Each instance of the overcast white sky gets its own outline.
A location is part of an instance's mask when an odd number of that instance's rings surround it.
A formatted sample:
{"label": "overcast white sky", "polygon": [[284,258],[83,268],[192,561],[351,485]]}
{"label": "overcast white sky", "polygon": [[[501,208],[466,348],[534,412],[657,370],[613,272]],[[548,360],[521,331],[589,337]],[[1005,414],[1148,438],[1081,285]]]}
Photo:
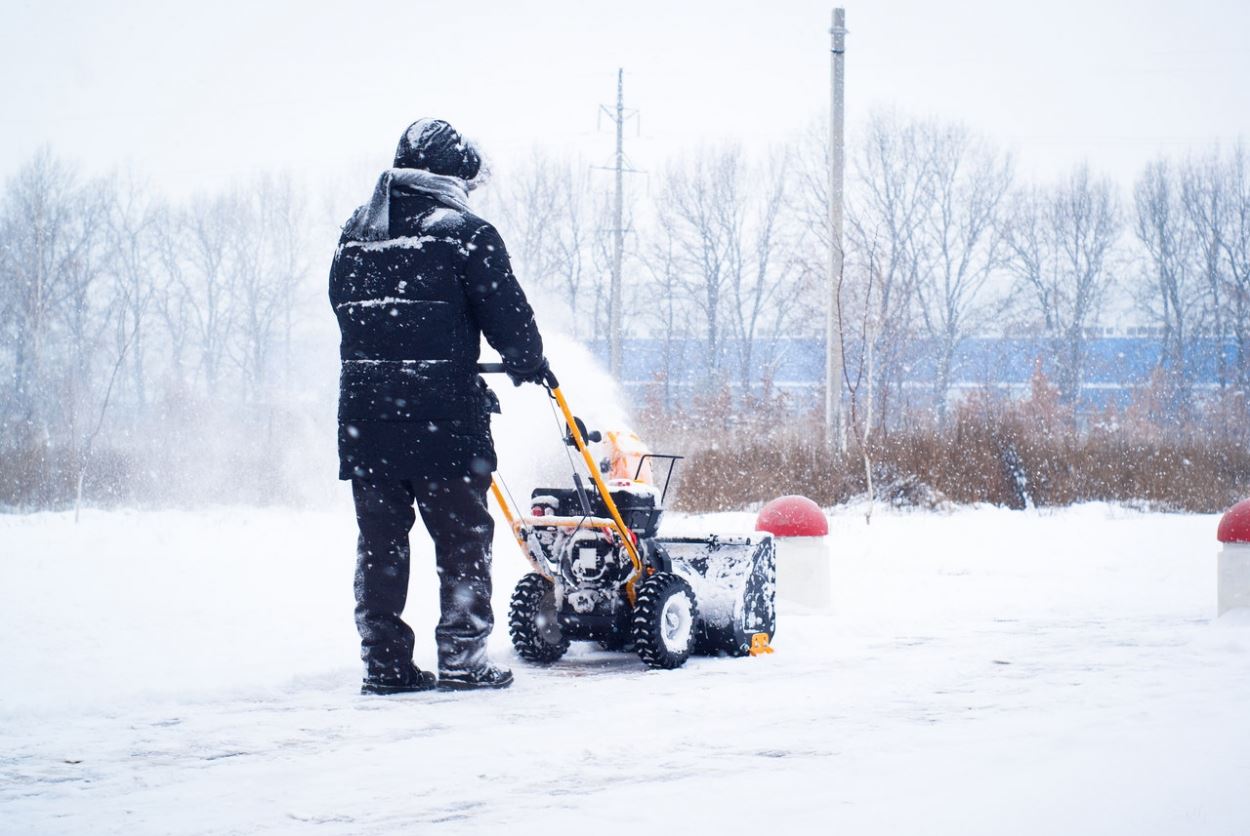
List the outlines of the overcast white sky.
{"label": "overcast white sky", "polygon": [[[666,154],[705,140],[737,139],[754,148],[792,135],[818,116],[828,100],[828,2],[716,0],[594,2],[517,0],[370,2],[77,2],[4,0],[0,52],[0,176],[7,176],[43,142],[100,172],[119,162],[131,162],[177,193],[257,170],[284,166],[333,179],[369,163],[386,164],[401,129],[421,115],[445,117],[481,142],[500,167],[536,143],[561,145],[607,161],[611,134],[597,130],[597,106],[613,99],[616,66],[625,66],[627,103],[642,110],[642,138],[631,140],[639,166],[656,165]],[[1047,2],[892,0],[848,0],[848,110],[852,128],[870,108],[884,106],[961,120],[1014,148],[1023,174],[1047,176],[1083,158],[1126,183],[1150,156],[1250,135],[1250,3],[1231,0],[1167,3],[1150,0],[1054,0]]]}

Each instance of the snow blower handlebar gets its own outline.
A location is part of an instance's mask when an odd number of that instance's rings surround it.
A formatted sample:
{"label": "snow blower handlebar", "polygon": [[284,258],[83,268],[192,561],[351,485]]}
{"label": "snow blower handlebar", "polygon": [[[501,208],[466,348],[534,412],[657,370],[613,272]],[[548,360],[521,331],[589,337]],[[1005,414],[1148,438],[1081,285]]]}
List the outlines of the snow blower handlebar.
{"label": "snow blower handlebar", "polygon": [[[480,374],[505,374],[510,372],[506,364],[502,363],[479,363],[476,368]],[[540,384],[549,389],[555,389],[559,387],[559,383],[553,372],[548,367]]]}
{"label": "snow blower handlebar", "polygon": [[[588,433],[583,422],[573,414],[560,388],[555,374],[548,370],[542,383],[559,407],[565,419],[569,437],[565,440],[578,450],[633,564],[634,571],[626,583],[626,593],[632,607],[635,602],[635,584],[643,576],[643,568],[633,533],[626,525],[587,446],[587,440],[598,441],[601,437],[598,432]],[[478,365],[479,374],[506,373],[507,369],[504,363],[483,363]],[[492,482],[492,490],[510,524],[514,519],[504,499],[503,492]],[[522,538],[518,534],[517,538],[526,554],[527,560],[532,560]],[[581,485],[580,475],[574,473],[575,484]],[[581,496],[585,496],[584,491],[578,491]]]}

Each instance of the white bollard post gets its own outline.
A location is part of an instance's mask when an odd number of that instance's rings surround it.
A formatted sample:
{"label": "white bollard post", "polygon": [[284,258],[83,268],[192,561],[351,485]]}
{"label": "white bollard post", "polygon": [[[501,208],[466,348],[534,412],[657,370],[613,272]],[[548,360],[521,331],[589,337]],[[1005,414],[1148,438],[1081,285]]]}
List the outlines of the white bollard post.
{"label": "white bollard post", "polygon": [[1218,601],[1218,614],[1222,615],[1232,609],[1245,608],[1250,610],[1250,544],[1242,543],[1227,543],[1222,546],[1219,558]]}
{"label": "white bollard post", "polygon": [[1222,518],[1216,535],[1222,544],[1218,560],[1218,616],[1234,609],[1250,609],[1250,498],[1233,506]]}
{"label": "white bollard post", "polygon": [[831,550],[828,536],[817,537],[783,537],[775,538],[777,554],[777,593],[780,598],[814,608],[828,608],[832,602],[830,568]]}
{"label": "white bollard post", "polygon": [[773,533],[776,550],[777,578],[777,594],[779,598],[813,608],[828,608],[832,599],[830,562],[832,554],[832,545],[828,536],[828,522],[823,512],[815,502],[802,496],[785,496],[765,504],[757,519],[756,530]]}

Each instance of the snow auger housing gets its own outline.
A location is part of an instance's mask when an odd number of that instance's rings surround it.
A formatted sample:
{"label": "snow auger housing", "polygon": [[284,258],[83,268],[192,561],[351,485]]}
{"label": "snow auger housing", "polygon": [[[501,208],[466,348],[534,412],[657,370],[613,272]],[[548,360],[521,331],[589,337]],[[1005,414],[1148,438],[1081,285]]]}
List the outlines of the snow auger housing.
{"label": "snow auger housing", "polygon": [[[513,646],[525,660],[547,664],[561,658],[573,640],[597,641],[607,649],[633,648],[646,664],[659,668],[679,668],[691,653],[749,655],[769,652],[775,629],[775,552],[771,534],[759,533],[741,537],[667,538],[658,536],[672,471],[682,456],[649,453],[633,433],[609,433],[610,454],[599,467],[586,445],[603,439],[573,415],[553,374],[543,384],[562,413],[566,430],[565,442],[577,450],[592,484],[587,485],[576,470],[572,475],[573,487],[538,488],[532,491],[530,513],[523,515],[511,507],[497,478],[491,490],[533,571],[520,580],[511,599],[509,623]],[[668,464],[662,489],[651,483],[652,464]],[[478,368],[485,373],[503,371],[502,364],[483,364]]]}

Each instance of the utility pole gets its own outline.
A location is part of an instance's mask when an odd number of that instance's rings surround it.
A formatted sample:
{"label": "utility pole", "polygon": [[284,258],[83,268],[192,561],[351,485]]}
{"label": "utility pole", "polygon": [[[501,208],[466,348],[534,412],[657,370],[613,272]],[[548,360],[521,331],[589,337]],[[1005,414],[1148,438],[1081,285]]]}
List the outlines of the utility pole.
{"label": "utility pole", "polygon": [[623,68],[618,68],[617,91],[615,110],[610,110],[606,105],[601,108],[615,121],[616,137],[615,161],[613,168],[615,176],[613,247],[608,307],[609,329],[609,366],[611,374],[619,380],[621,372],[622,336],[623,327],[622,294],[622,267],[624,243],[624,219],[623,188],[624,174],[626,170],[623,140],[626,116],[623,93]]}
{"label": "utility pole", "polygon": [[844,136],[844,89],[845,9],[836,7],[832,12],[831,43],[831,100],[829,200],[830,249],[828,263],[825,376],[825,438],[827,444],[845,453],[847,446],[847,439],[842,391],[844,372],[844,361],[842,343],[842,326],[838,301],[839,289],[844,269],[843,232]]}

